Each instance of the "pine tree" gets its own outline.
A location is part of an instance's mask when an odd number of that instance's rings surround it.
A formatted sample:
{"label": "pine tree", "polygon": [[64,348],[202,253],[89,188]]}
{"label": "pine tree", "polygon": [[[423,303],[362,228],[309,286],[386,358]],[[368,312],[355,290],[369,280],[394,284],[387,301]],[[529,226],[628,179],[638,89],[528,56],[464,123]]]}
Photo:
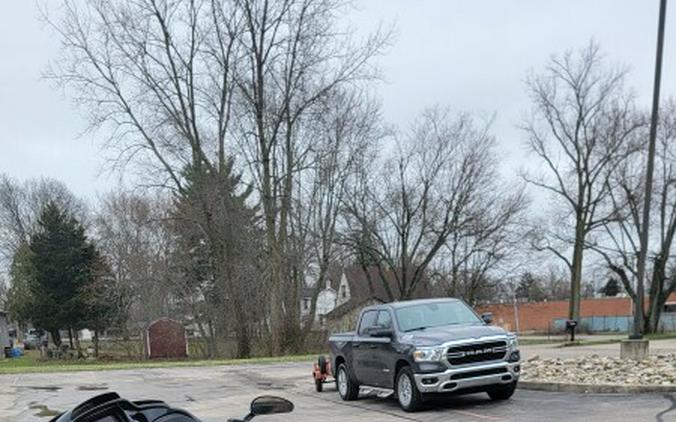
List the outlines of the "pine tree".
{"label": "pine tree", "polygon": [[43,208],[38,223],[38,229],[29,242],[15,257],[13,268],[12,307],[20,320],[29,321],[37,328],[42,329],[50,333],[57,348],[61,345],[60,329],[78,330],[84,328],[90,317],[90,308],[87,295],[100,272],[102,260],[94,246],[86,237],[84,228],[75,218],[59,208],[55,203],[50,202]]}
{"label": "pine tree", "polygon": [[606,284],[601,290],[602,294],[609,297],[614,297],[618,295],[621,291],[621,286],[619,281],[615,277],[611,277]]}
{"label": "pine tree", "polygon": [[175,200],[174,230],[178,247],[172,259],[181,274],[178,292],[189,307],[199,329],[207,340],[210,357],[218,354],[214,336],[226,330],[234,331],[237,339],[237,357],[246,357],[250,355],[251,322],[257,309],[253,304],[262,302],[261,280],[255,276],[261,272],[252,267],[260,250],[254,224],[256,210],[246,205],[252,188],[242,189],[241,177],[233,171],[233,161],[229,160],[225,167],[217,171],[199,167],[188,167],[184,172],[185,183],[182,191]]}

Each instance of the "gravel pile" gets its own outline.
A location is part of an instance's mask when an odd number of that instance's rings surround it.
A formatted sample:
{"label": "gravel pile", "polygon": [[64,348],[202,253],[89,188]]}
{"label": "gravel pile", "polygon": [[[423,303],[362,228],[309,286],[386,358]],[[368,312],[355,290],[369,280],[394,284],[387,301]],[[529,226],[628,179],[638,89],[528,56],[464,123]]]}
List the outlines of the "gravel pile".
{"label": "gravel pile", "polygon": [[603,357],[596,355],[592,355],[571,359],[541,359],[536,356],[523,363],[522,380],[529,381],[585,384],[597,385],[602,384],[639,385],[676,385],[676,354],[657,354],[643,361],[625,360],[615,357]]}

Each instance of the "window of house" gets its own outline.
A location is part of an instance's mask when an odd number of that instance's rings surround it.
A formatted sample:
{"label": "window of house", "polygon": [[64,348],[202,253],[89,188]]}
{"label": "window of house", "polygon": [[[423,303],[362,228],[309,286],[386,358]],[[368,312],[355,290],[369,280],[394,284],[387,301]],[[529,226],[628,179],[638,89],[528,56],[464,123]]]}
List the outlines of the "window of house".
{"label": "window of house", "polygon": [[303,310],[308,310],[309,308],[309,298],[304,298],[303,301]]}
{"label": "window of house", "polygon": [[347,296],[347,289],[345,285],[342,285],[341,288],[341,292],[342,298],[346,298]]}

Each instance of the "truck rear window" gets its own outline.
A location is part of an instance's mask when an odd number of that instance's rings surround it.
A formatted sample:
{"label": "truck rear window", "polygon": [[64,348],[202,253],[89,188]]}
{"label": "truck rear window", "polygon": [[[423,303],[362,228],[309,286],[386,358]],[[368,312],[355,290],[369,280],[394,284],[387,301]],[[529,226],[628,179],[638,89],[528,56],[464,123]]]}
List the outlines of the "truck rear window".
{"label": "truck rear window", "polygon": [[438,302],[408,306],[402,308],[396,309],[395,313],[400,330],[405,331],[410,331],[448,325],[471,324],[481,324],[482,322],[472,310],[461,301],[449,301],[447,302]]}

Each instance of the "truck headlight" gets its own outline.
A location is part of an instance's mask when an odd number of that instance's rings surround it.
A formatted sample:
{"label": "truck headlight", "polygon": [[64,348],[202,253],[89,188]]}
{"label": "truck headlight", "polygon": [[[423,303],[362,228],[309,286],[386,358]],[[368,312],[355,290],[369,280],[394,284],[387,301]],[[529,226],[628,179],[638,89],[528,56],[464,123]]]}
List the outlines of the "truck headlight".
{"label": "truck headlight", "polygon": [[440,361],[444,353],[445,349],[444,347],[430,347],[428,348],[420,348],[416,349],[413,353],[413,357],[416,362],[425,362]]}
{"label": "truck headlight", "polygon": [[518,340],[516,334],[510,332],[507,336],[508,349],[512,350],[516,350],[518,347]]}

